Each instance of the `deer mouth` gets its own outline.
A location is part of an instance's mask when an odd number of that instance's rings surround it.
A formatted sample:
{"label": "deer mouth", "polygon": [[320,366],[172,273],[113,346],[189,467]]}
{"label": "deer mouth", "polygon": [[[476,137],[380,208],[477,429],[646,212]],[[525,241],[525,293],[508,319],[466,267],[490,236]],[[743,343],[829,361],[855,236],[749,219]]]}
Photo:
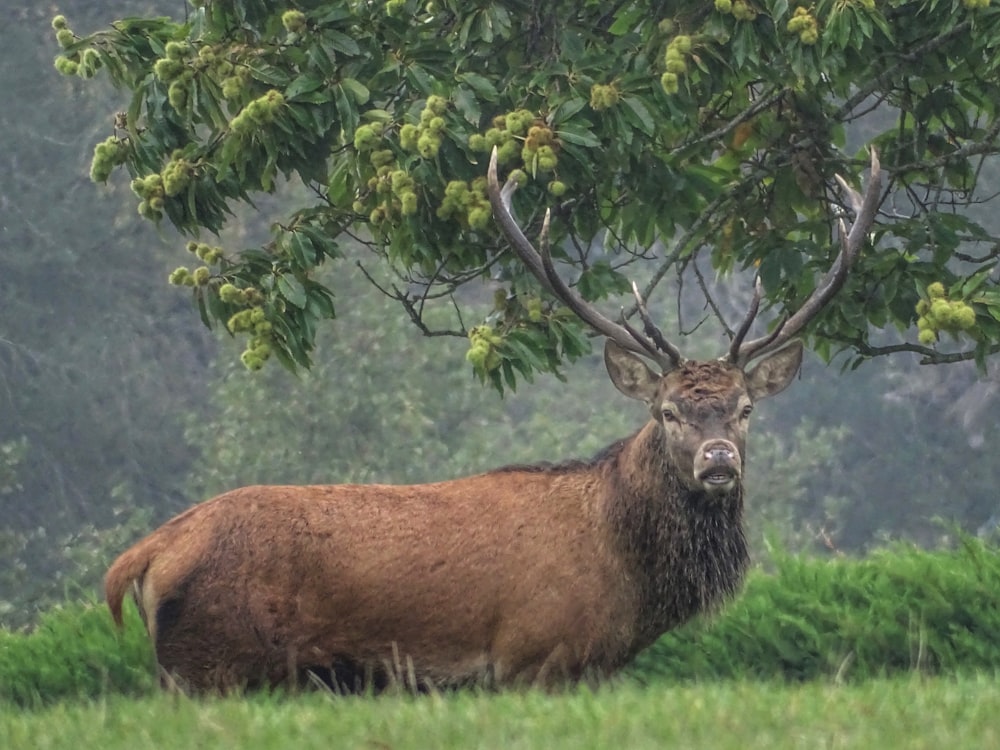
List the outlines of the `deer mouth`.
{"label": "deer mouth", "polygon": [[723,465],[710,467],[698,475],[698,479],[707,490],[726,490],[731,488],[736,482],[738,478],[738,474],[733,467]]}

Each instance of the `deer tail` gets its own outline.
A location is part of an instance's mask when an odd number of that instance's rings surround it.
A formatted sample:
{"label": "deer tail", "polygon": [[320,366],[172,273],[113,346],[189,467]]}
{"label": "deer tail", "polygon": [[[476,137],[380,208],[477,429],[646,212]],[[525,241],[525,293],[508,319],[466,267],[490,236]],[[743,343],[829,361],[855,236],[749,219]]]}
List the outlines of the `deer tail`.
{"label": "deer tail", "polygon": [[[151,562],[157,546],[150,543],[150,539],[144,539],[118,557],[109,569],[105,577],[105,598],[113,620],[119,629],[123,628],[123,600],[128,589],[133,586],[137,594],[143,578]],[[142,609],[141,601],[137,595],[138,606]]]}

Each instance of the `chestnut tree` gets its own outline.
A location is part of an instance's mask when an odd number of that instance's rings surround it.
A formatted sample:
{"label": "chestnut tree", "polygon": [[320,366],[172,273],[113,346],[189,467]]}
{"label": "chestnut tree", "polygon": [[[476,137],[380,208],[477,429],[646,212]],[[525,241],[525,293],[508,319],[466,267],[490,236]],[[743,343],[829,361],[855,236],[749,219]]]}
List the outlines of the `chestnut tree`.
{"label": "chestnut tree", "polygon": [[[60,15],[52,23],[61,50],[55,66],[66,75],[105,75],[128,96],[119,113],[109,113],[107,138],[95,146],[91,176],[97,183],[127,171],[140,215],[188,234],[191,257],[169,280],[190,289],[205,324],[220,324],[247,342],[242,361],[254,370],[272,356],[292,368],[308,365],[318,326],[342,305],[314,273],[324,262],[367,275],[425,333],[469,337],[468,360],[480,377],[502,389],[538,372],[552,371],[590,349],[586,332],[567,310],[550,299],[508,250],[492,220],[484,182],[488,155],[496,147],[502,171],[520,182],[514,206],[530,235],[550,208],[553,255],[584,298],[631,315],[630,282],[660,304],[677,294],[664,288],[676,278],[705,295],[706,310],[732,332],[706,274],[759,274],[772,320],[801,303],[837,254],[836,219],[850,210],[834,177],[858,187],[875,148],[885,176],[885,199],[873,231],[842,292],[808,329],[809,344],[826,358],[847,350],[850,364],[875,355],[912,351],[929,364],[986,358],[1000,347],[1000,291],[994,271],[1000,251],[998,151],[1000,147],[1000,12],[987,0],[677,0],[666,2],[584,0],[193,0],[174,18],[125,18],[96,33],[80,34]],[[238,205],[264,193],[288,193],[287,212],[258,247],[227,247],[216,239]],[[347,266],[340,250],[347,239],[365,243],[369,259]],[[464,288],[485,283],[493,295],[465,293]],[[451,315],[427,314],[432,307],[448,307]]]}

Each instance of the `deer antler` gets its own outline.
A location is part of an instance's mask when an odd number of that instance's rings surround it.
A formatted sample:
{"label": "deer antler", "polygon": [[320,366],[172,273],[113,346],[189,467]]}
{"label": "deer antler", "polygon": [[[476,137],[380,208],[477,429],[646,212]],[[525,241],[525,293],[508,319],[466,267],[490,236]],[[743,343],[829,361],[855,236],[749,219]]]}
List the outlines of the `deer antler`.
{"label": "deer antler", "polygon": [[833,263],[814,290],[798,310],[787,318],[782,319],[770,334],[744,343],[744,339],[758,311],[761,293],[759,276],[756,282],[754,296],[748,313],[734,337],[730,348],[729,359],[742,368],[752,359],[779,348],[800,332],[826,305],[842,287],[852,264],[872,227],[881,199],[882,181],[877,151],[872,148],[869,183],[863,196],[853,190],[839,174],[835,176],[850,202],[855,218],[848,230],[842,217],[838,222],[841,249]]}
{"label": "deer antler", "polygon": [[[659,328],[654,324],[645,304],[644,300],[635,281],[632,281],[632,288],[633,294],[636,300],[638,313],[643,322],[645,337],[655,345],[656,349],[666,354],[674,366],[685,361],[677,347],[666,339]],[[623,308],[621,317],[623,326],[628,330],[631,335],[642,343],[646,339],[633,328],[627,321]]]}
{"label": "deer antler", "polygon": [[626,322],[618,324],[606,317],[585,300],[559,276],[553,264],[548,245],[548,235],[550,212],[546,211],[539,242],[540,251],[527,239],[511,212],[511,198],[517,187],[517,183],[509,179],[501,189],[497,173],[497,149],[493,147],[488,172],[488,191],[495,219],[517,256],[548,292],[565,304],[580,320],[626,349],[654,360],[665,370],[674,368],[683,361],[677,348],[670,344],[652,322],[641,298],[636,294],[646,334],[641,333]]}

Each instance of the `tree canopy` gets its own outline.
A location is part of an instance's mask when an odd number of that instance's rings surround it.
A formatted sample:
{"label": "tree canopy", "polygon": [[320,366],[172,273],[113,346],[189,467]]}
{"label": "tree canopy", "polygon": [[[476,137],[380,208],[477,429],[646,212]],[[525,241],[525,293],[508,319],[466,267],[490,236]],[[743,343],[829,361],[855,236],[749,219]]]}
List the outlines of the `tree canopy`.
{"label": "tree canopy", "polygon": [[[399,303],[423,333],[469,336],[469,360],[481,378],[502,388],[540,371],[552,371],[590,349],[581,326],[564,307],[550,299],[508,250],[491,218],[485,183],[488,152],[497,146],[502,171],[522,183],[513,204],[530,237],[551,208],[553,253],[584,299],[617,298],[635,279],[646,298],[670,299],[665,288],[674,277],[705,294],[706,309],[731,333],[706,271],[759,273],[773,319],[798,307],[837,253],[836,218],[849,211],[834,175],[859,186],[871,146],[878,149],[886,178],[885,199],[867,248],[856,260],[845,288],[808,329],[809,343],[825,358],[846,349],[854,359],[909,350],[934,363],[974,358],[981,363],[1000,346],[1000,293],[993,270],[1000,252],[1000,226],[989,210],[997,192],[1000,12],[986,0],[824,0],[803,6],[783,0],[676,0],[672,2],[522,1],[192,0],[184,18],[126,18],[94,34],[78,35],[63,16],[54,18],[60,72],[89,78],[103,71],[132,98],[94,150],[91,177],[103,183],[122,165],[128,172],[140,215],[187,232],[195,259],[171,274],[171,282],[190,287],[202,318],[246,339],[243,363],[255,370],[272,354],[289,366],[308,366],[319,321],[337,315],[333,294],[314,274],[320,263],[342,261],[341,243],[360,239],[371,253],[359,269]],[[295,209],[273,224],[271,237],[254,248],[219,247],[204,238],[222,229],[236,205],[279,190],[293,196]],[[434,306],[451,308],[450,318],[424,315]],[[485,282],[491,296],[464,292]]]}

